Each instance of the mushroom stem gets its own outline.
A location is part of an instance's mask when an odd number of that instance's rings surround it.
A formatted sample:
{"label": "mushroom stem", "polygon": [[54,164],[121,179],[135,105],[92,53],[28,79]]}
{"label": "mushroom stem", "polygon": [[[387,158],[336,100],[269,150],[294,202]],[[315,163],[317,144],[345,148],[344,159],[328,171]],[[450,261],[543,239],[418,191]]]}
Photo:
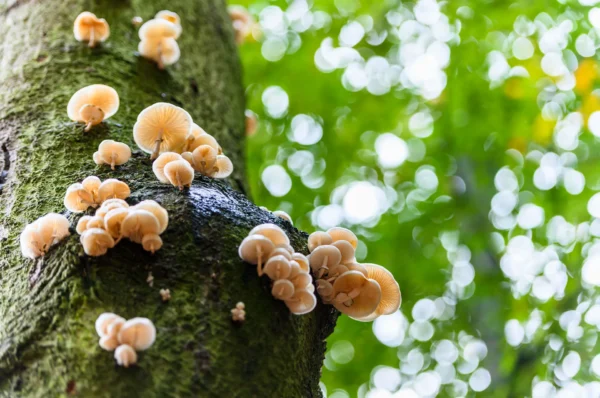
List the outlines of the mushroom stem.
{"label": "mushroom stem", "polygon": [[163,59],[162,50],[162,44],[161,42],[158,46],[158,59],[157,63],[158,67],[160,70],[164,70],[165,67]]}
{"label": "mushroom stem", "polygon": [[328,268],[326,265],[328,260],[328,256],[325,256],[321,267],[319,268],[318,273],[318,278],[320,279],[328,269]]}
{"label": "mushroom stem", "polygon": [[258,258],[257,267],[257,272],[259,276],[262,276],[263,273],[262,268],[262,251],[260,247],[260,245],[257,249]]}
{"label": "mushroom stem", "polygon": [[92,125],[92,121],[88,121],[84,129],[85,132],[87,132],[91,129]]}
{"label": "mushroom stem", "polygon": [[115,155],[113,152],[111,155],[111,169],[114,170],[115,170]]}
{"label": "mushroom stem", "polygon": [[179,174],[180,173],[176,173],[176,177],[177,185],[180,191],[183,191],[183,186],[180,179]]}
{"label": "mushroom stem", "polygon": [[90,38],[88,43],[88,47],[91,48],[95,47],[95,31],[93,26],[91,27]]}
{"label": "mushroom stem", "polygon": [[159,134],[157,140],[155,140],[155,147],[151,155],[151,158],[149,159],[153,160],[157,158],[159,154],[160,148],[161,143],[162,145],[163,140],[162,135],[163,137],[163,133],[161,129],[159,132]]}

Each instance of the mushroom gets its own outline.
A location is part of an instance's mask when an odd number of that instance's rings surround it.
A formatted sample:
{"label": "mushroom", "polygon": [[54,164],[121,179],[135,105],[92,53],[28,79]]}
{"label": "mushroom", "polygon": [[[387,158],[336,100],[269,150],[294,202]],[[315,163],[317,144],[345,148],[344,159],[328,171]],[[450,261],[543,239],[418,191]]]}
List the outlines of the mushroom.
{"label": "mushroom", "polygon": [[93,216],[88,222],[86,226],[86,229],[95,228],[99,228],[104,229],[104,219],[101,217],[97,216]]}
{"label": "mushroom", "polygon": [[358,240],[355,234],[351,231],[345,228],[339,227],[332,227],[327,232],[331,237],[334,242],[341,240],[348,241],[352,246],[355,250],[357,248]]}
{"label": "mushroom", "polygon": [[137,351],[142,351],[147,349],[154,343],[156,335],[156,330],[154,324],[147,318],[137,317],[126,321],[121,328],[118,334],[118,339],[121,344],[127,344]]}
{"label": "mushroom", "polygon": [[87,41],[90,48],[94,48],[97,42],[104,42],[109,37],[110,33],[109,26],[105,19],[98,19],[95,14],[85,11],[78,15],[74,23],[74,35],[76,40],[81,41]]}
{"label": "mushroom", "polygon": [[247,10],[242,6],[229,6],[228,11],[229,15],[232,21],[233,28],[234,30],[235,40],[238,45],[243,43],[247,37],[251,34],[253,24],[254,24],[251,16]]}
{"label": "mushroom", "polygon": [[377,307],[369,316],[356,319],[363,321],[370,321],[381,315],[388,315],[397,311],[401,303],[401,294],[399,286],[393,276],[388,270],[381,266],[376,264],[364,264],[364,266],[367,270],[368,274],[367,277],[378,282],[378,283],[381,288],[381,299]]}
{"label": "mushroom", "polygon": [[295,292],[291,299],[285,301],[286,306],[290,309],[291,312],[297,315],[305,314],[311,312],[315,308],[316,304],[316,298],[312,292],[305,289],[295,290]]}
{"label": "mushroom", "polygon": [[269,239],[273,244],[277,246],[282,245],[289,245],[290,243],[289,239],[285,233],[281,228],[274,224],[266,223],[257,226],[250,231],[249,236],[256,235],[262,235]]}
{"label": "mushroom", "polygon": [[245,112],[245,130],[246,136],[251,136],[255,134],[258,127],[258,120],[256,114],[250,110],[247,109]]}
{"label": "mushroom", "polygon": [[164,173],[167,178],[172,185],[177,187],[182,191],[184,187],[188,187],[192,184],[194,177],[194,170],[190,164],[183,159],[169,162],[164,168]]}
{"label": "mushroom", "polygon": [[141,27],[138,32],[139,39],[143,41],[147,40],[156,42],[162,39],[169,38],[176,39],[180,33],[180,29],[173,23],[167,20],[162,18],[152,19],[144,23]]}
{"label": "mushroom", "polygon": [[171,300],[171,294],[170,289],[160,289],[159,293],[163,302],[166,302]]}
{"label": "mushroom", "polygon": [[198,171],[205,175],[207,175],[212,172],[216,164],[217,158],[217,151],[212,147],[208,145],[200,145],[193,151],[192,156],[192,165],[196,171]]}
{"label": "mushroom", "polygon": [[285,248],[276,246],[269,256],[270,257],[276,256],[279,255],[283,256],[289,260],[291,261],[292,260],[292,256],[289,251]]}
{"label": "mushroom", "polygon": [[150,234],[157,235],[160,228],[159,220],[149,211],[140,209],[130,210],[128,215],[122,220],[121,229],[122,236],[129,238],[132,241],[136,243],[142,243],[143,237]]}
{"label": "mushroom", "polygon": [[207,145],[211,147],[217,151],[217,154],[222,154],[221,149],[216,139],[211,135],[205,132],[200,126],[195,123],[192,124],[191,134],[188,138],[188,141],[186,151],[192,152],[198,147],[202,145]]}
{"label": "mushroom", "polygon": [[293,260],[290,261],[290,263],[291,271],[290,269],[290,274],[287,278],[291,280],[301,273],[305,273],[301,270],[299,263]]}
{"label": "mushroom", "polygon": [[130,346],[126,344],[122,344],[115,349],[114,357],[118,365],[127,368],[131,365],[135,364],[137,361],[137,354],[135,350]]}
{"label": "mushroom", "polygon": [[44,255],[51,246],[57,243],[65,237],[69,235],[69,221],[62,215],[55,213],[50,213],[32,222],[25,227],[20,236],[20,245],[23,256],[33,259]]}
{"label": "mushroom", "polygon": [[119,345],[118,341],[117,336],[113,335],[105,335],[100,338],[99,343],[100,347],[105,350],[107,351],[111,351],[115,350],[118,346]]}
{"label": "mushroom", "polygon": [[134,16],[131,21],[132,25],[137,28],[138,27],[143,23],[143,18],[139,16]]}
{"label": "mushroom", "polygon": [[164,152],[153,162],[152,167],[154,173],[159,181],[163,183],[169,183],[169,180],[164,173],[164,168],[169,162],[183,159],[183,157],[177,153],[173,152]]}
{"label": "mushroom", "polygon": [[330,235],[325,232],[317,231],[309,235],[308,242],[308,247],[310,252],[314,251],[318,246],[325,245],[329,245],[334,242]]}
{"label": "mushroom", "polygon": [[92,196],[94,203],[95,201],[94,208],[98,201],[98,190],[101,184],[101,180],[98,177],[94,176],[88,176],[81,183],[85,190],[89,192]]}
{"label": "mushroom", "polygon": [[343,264],[351,262],[355,262],[355,250],[351,243],[345,240],[333,241],[332,246],[337,247],[341,254],[341,263]]}
{"label": "mushroom", "polygon": [[349,262],[344,264],[348,269],[349,270],[359,271],[360,272],[367,277],[369,277],[368,274],[367,268],[362,264],[355,262]]}
{"label": "mushroom", "polygon": [[157,63],[159,69],[164,69],[164,67],[175,64],[180,59],[181,52],[177,42],[174,38],[161,38],[163,39],[153,40],[145,39],[139,42],[138,47],[138,51],[143,57],[151,60]]}
{"label": "mushroom", "polygon": [[82,234],[87,228],[87,224],[92,218],[92,216],[82,216],[79,220],[76,227],[76,231],[78,234]]}
{"label": "mushroom", "polygon": [[335,246],[329,245],[318,246],[309,256],[309,262],[312,269],[319,279],[332,267],[340,264],[341,259],[341,255],[339,251]]}
{"label": "mushroom", "polygon": [[357,271],[348,271],[338,277],[333,284],[334,294],[333,305],[340,311],[352,317],[358,318],[366,316],[375,311],[381,301],[382,293],[381,289],[377,281],[367,278],[361,273]]}
{"label": "mushroom", "polygon": [[300,253],[293,253],[292,255],[292,259],[298,263],[302,271],[307,273],[311,270],[310,269],[309,261],[307,257]]}
{"label": "mushroom", "polygon": [[290,255],[294,254],[294,250],[292,246],[289,244],[280,244],[275,246],[277,247],[275,248],[282,248],[286,250]]}
{"label": "mushroom", "polygon": [[98,198],[101,203],[109,199],[124,199],[130,196],[130,189],[127,184],[123,182],[116,179],[108,179],[103,181],[98,189]]}
{"label": "mushroom", "polygon": [[162,240],[158,234],[147,234],[142,238],[142,242],[141,242],[144,249],[144,250],[149,251],[153,254],[161,248],[163,244]]}
{"label": "mushroom", "polygon": [[240,258],[249,263],[257,265],[257,272],[260,277],[263,273],[262,268],[262,262],[269,257],[270,253],[275,249],[273,242],[264,236],[262,235],[250,235],[243,240],[239,247],[238,251]]}
{"label": "mushroom", "polygon": [[281,279],[275,281],[272,288],[272,294],[276,299],[283,300],[287,300],[291,299],[295,292],[294,285],[289,280],[285,279]]}
{"label": "mushroom", "polygon": [[109,211],[105,216],[103,222],[103,227],[112,237],[118,241],[122,236],[122,232],[121,230],[124,219],[128,216],[129,212],[129,208],[116,208]]}
{"label": "mushroom", "polygon": [[70,211],[75,213],[79,213],[84,211],[91,206],[95,206],[95,202],[93,197],[91,193],[87,191],[81,183],[75,183],[68,187],[65,195],[64,202],[65,207]]}
{"label": "mushroom", "polygon": [[131,156],[131,150],[126,144],[111,140],[105,140],[100,143],[98,150],[94,155],[94,161],[98,164],[110,164],[113,171],[116,165],[121,165],[127,162]]}
{"label": "mushroom", "polygon": [[171,104],[161,102],[150,106],[142,111],[139,115],[133,129],[134,139],[137,145],[144,151],[151,154],[151,160],[156,159],[160,152],[166,152],[170,151],[181,152],[186,144],[191,131],[192,120],[189,114],[183,109]]}
{"label": "mushroom", "polygon": [[179,15],[174,12],[167,10],[163,10],[159,12],[155,15],[155,19],[163,19],[169,22],[170,22],[176,26],[178,30],[178,32],[175,38],[176,39],[179,37],[182,31],[181,23]]}
{"label": "mushroom", "polygon": [[328,280],[333,282],[337,277],[344,273],[349,271],[348,267],[342,264],[336,264],[338,265],[331,266],[327,272],[327,276]]}
{"label": "mushroom", "polygon": [[270,279],[275,280],[283,279],[288,278],[291,272],[291,266],[290,261],[283,256],[279,255],[278,256],[270,257],[266,263],[264,267],[263,272],[268,275]]}
{"label": "mushroom", "polygon": [[69,118],[74,121],[86,123],[85,132],[89,131],[91,127],[98,124],[114,115],[117,111],[119,107],[119,98],[117,93],[112,87],[101,84],[95,84],[83,88],[77,91],[70,99],[67,109]]}
{"label": "mushroom", "polygon": [[300,273],[292,279],[291,277],[290,280],[293,284],[295,289],[306,289],[308,285],[312,284],[312,278],[309,274],[305,273]]}
{"label": "mushroom", "polygon": [[289,214],[281,210],[277,210],[273,212],[273,216],[274,215],[287,221],[291,224],[293,225],[293,222]]}
{"label": "mushroom", "polygon": [[158,234],[162,234],[166,229],[168,225],[168,214],[167,210],[163,208],[160,204],[153,200],[145,200],[133,206],[133,209],[139,209],[148,211],[152,213],[157,219],[159,223],[159,229]]}
{"label": "mushroom", "polygon": [[49,240],[50,245],[57,243],[65,237],[70,235],[69,230],[70,225],[68,219],[64,216],[60,214],[54,213],[49,213],[35,221],[39,224],[39,228],[42,236]]}
{"label": "mushroom", "polygon": [[194,161],[192,152],[183,152],[182,154],[181,152],[181,157],[189,163],[194,167]]}
{"label": "mushroom", "polygon": [[85,253],[90,256],[100,256],[105,254],[109,248],[113,248],[115,243],[113,239],[110,234],[103,229],[99,228],[90,228],[83,232],[80,238],[80,241],[83,246]]}
{"label": "mushroom", "polygon": [[107,312],[108,313],[103,313],[96,319],[95,324],[95,329],[99,337],[101,337],[109,334],[108,329],[113,322],[120,321],[124,322],[126,320],[116,314]]}
{"label": "mushroom", "polygon": [[211,173],[207,174],[211,177],[219,179],[223,178],[227,178],[232,173],[233,169],[233,165],[231,161],[227,156],[223,155],[217,155],[216,162]]}
{"label": "mushroom", "polygon": [[237,322],[241,322],[245,321],[245,314],[246,316],[245,309],[245,304],[242,302],[238,302],[235,308],[231,309],[232,319],[233,321]]}

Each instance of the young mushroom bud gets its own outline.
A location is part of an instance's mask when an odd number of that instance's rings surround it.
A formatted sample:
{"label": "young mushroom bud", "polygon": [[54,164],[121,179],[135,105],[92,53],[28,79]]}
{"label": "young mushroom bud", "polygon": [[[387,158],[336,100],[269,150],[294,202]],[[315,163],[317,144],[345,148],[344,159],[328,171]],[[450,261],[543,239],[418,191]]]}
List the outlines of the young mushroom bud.
{"label": "young mushroom bud", "polygon": [[112,199],[126,199],[131,193],[130,189],[127,184],[123,182],[116,179],[108,179],[103,181],[98,189],[98,199],[101,203],[107,200]]}
{"label": "young mushroom bud", "polygon": [[216,162],[214,166],[213,165],[212,173],[207,174],[211,177],[219,179],[226,178],[232,173],[233,169],[233,165],[231,161],[227,156],[223,155],[217,155]]}
{"label": "young mushroom bud", "polygon": [[95,84],[83,88],[77,91],[70,99],[67,109],[69,118],[74,121],[85,123],[86,126],[84,131],[89,131],[91,127],[98,124],[114,115],[117,111],[119,107],[119,98],[117,92],[111,87],[101,84]]}
{"label": "young mushroom bud", "polygon": [[355,250],[357,248],[358,240],[355,234],[351,231],[345,228],[339,227],[332,227],[327,232],[331,237],[334,243],[335,242],[340,240],[344,240],[350,243]]}
{"label": "young mushroom bud", "polygon": [[161,248],[163,244],[163,242],[159,235],[155,234],[147,234],[142,238],[142,242],[141,242],[144,249],[144,250],[149,251],[153,254]]}
{"label": "young mushroom bud", "polygon": [[168,214],[167,210],[163,208],[160,204],[153,200],[144,200],[133,207],[133,209],[138,210],[145,210],[151,212],[157,219],[159,223],[159,229],[158,234],[162,234],[166,229],[168,225]]}
{"label": "young mushroom bud", "polygon": [[260,235],[264,236],[270,240],[276,246],[285,245],[289,245],[290,243],[289,239],[285,233],[281,228],[274,224],[266,223],[257,226],[250,231],[249,236],[256,235]]}
{"label": "young mushroom bud", "polygon": [[162,19],[167,21],[170,22],[175,25],[178,31],[178,32],[175,38],[176,39],[179,37],[182,31],[181,23],[179,15],[174,12],[167,10],[163,10],[159,12],[155,15],[155,19]]}
{"label": "young mushroom bud", "polygon": [[200,172],[205,175],[209,175],[212,171],[216,164],[217,158],[217,151],[212,147],[208,145],[200,145],[193,151],[192,156],[192,163],[191,163],[195,170]]}
{"label": "young mushroom bud", "polygon": [[142,111],[139,115],[133,129],[134,140],[139,147],[144,151],[151,154],[151,160],[156,159],[161,152],[166,152],[170,151],[181,152],[187,143],[188,137],[190,135],[192,124],[192,120],[189,114],[181,108],[170,104],[161,102],[150,106]]}
{"label": "young mushroom bud", "polygon": [[64,202],[65,207],[70,211],[75,213],[79,213],[84,211],[90,207],[95,206],[95,202],[93,197],[91,193],[87,191],[81,183],[75,183],[68,187],[65,195]]}
{"label": "young mushroom bud", "polygon": [[262,264],[275,249],[274,245],[269,239],[262,235],[250,235],[244,239],[240,245],[238,250],[240,258],[249,263],[257,265],[257,272],[260,277],[263,273]]}
{"label": "young mushroom bud", "polygon": [[291,265],[289,260],[284,257],[280,255],[278,256],[270,257],[266,263],[263,269],[264,273],[268,275],[270,279],[275,281],[280,279],[284,279],[288,278],[291,272]]}
{"label": "young mushroom bud", "polygon": [[295,292],[294,285],[289,280],[285,279],[281,279],[275,281],[272,288],[272,294],[276,299],[283,300],[287,300],[291,299]]}
{"label": "young mushroom bud", "polygon": [[127,344],[137,351],[142,351],[147,349],[154,343],[156,335],[156,330],[154,325],[150,319],[138,317],[137,318],[133,318],[125,322],[118,333],[118,339],[121,344]]}
{"label": "young mushroom bud", "polygon": [[183,159],[170,162],[164,167],[164,173],[167,178],[172,185],[177,187],[182,191],[184,187],[188,187],[192,184],[194,177],[194,170],[190,164]]}
{"label": "young mushroom bud", "polygon": [[76,232],[81,235],[87,228],[88,221],[89,222],[92,218],[92,216],[82,216],[79,220],[76,227]]}
{"label": "young mushroom bud", "polygon": [[108,232],[103,229],[97,228],[91,228],[84,231],[80,238],[80,241],[83,246],[85,253],[90,256],[101,256],[105,254],[109,249],[114,247],[114,240]]}
{"label": "young mushroom bud", "polygon": [[309,235],[308,242],[308,247],[310,252],[314,251],[318,247],[322,245],[329,245],[334,242],[330,235],[325,232],[317,231]]}
{"label": "young mushroom bud", "polygon": [[163,183],[169,183],[169,179],[167,177],[164,173],[164,167],[170,162],[183,159],[182,155],[174,152],[165,152],[159,155],[156,160],[153,161],[152,168],[154,173],[159,181]]}
{"label": "young mushroom bud", "polygon": [[155,216],[150,212],[146,210],[137,209],[135,210],[130,210],[128,215],[126,216],[121,225],[121,230],[122,236],[129,238],[132,241],[136,243],[141,243],[145,235],[157,235],[160,228],[159,222]]}
{"label": "young mushroom bud", "polygon": [[281,210],[276,210],[278,211],[274,211],[273,214],[274,215],[287,221],[291,224],[293,225],[293,222],[289,214]]}
{"label": "young mushroom bud", "polygon": [[382,293],[380,286],[375,280],[366,278],[363,274],[357,271],[348,271],[337,278],[333,284],[334,294],[333,305],[340,311],[354,318],[359,318],[367,316],[375,311],[381,301]]}
{"label": "young mushroom bud", "polygon": [[124,164],[131,158],[131,152],[130,147],[123,143],[111,140],[104,140],[99,144],[98,152],[94,153],[94,161],[98,164],[110,164],[112,171],[117,166]]}
{"label": "young mushroom bud", "polygon": [[316,304],[316,298],[312,292],[305,289],[295,290],[294,296],[288,300],[285,301],[286,306],[290,309],[291,312],[297,315],[302,315],[311,312],[315,308]]}
{"label": "young mushroom bud", "polygon": [[137,361],[137,354],[135,350],[130,346],[126,344],[122,344],[115,349],[114,357],[118,365],[127,368],[131,365],[134,365]]}
{"label": "young mushroom bud", "polygon": [[105,41],[109,37],[110,33],[109,26],[105,19],[98,19],[95,14],[85,11],[78,15],[74,23],[74,33],[75,39],[82,42],[84,41],[88,42],[88,46],[91,48],[95,47],[96,43]]}

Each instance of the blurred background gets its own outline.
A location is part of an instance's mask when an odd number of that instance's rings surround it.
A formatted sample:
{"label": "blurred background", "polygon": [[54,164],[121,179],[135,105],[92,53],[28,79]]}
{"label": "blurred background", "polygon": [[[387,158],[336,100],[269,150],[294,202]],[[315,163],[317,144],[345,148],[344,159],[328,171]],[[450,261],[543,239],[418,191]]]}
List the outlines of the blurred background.
{"label": "blurred background", "polygon": [[291,0],[287,1],[237,1],[252,14],[255,26],[240,48],[250,115],[258,119],[258,129],[248,136],[248,174],[256,204],[288,212],[298,228],[310,232],[339,225],[350,228],[359,236],[358,261],[381,264],[391,270],[402,287],[403,302],[399,312],[366,324],[341,316],[328,344],[320,385],[326,397],[412,398],[417,397],[600,397],[600,351],[596,342],[600,325],[600,185],[600,88],[597,51],[600,46],[600,8],[593,7],[599,0],[448,1],[346,0]]}

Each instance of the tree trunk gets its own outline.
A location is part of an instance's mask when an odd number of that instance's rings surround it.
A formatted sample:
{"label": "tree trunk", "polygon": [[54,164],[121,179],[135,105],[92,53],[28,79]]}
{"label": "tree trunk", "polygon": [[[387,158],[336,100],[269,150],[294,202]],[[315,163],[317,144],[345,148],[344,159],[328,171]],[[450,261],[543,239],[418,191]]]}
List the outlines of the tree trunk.
{"label": "tree trunk", "polygon": [[[4,156],[0,156],[0,222],[0,396],[50,397],[74,394],[81,396],[150,397],[183,396],[296,397],[321,396],[318,384],[326,337],[332,331],[336,315],[332,307],[319,304],[313,314],[293,316],[282,302],[272,298],[267,279],[257,277],[255,267],[241,262],[236,249],[251,228],[265,222],[275,222],[287,231],[296,250],[306,253],[306,235],[249,202],[242,193],[246,188],[243,165],[244,99],[241,70],[225,5],[221,0],[133,0],[129,1],[35,0],[0,0],[0,146]],[[19,248],[19,235],[26,224],[51,211],[67,215],[74,226],[80,216],[64,211],[63,198],[67,186],[90,175],[127,181],[132,191],[130,203],[152,198],[168,209],[170,220],[162,249],[153,256],[139,245],[124,240],[102,257],[85,257],[76,232],[53,248],[41,262],[23,258]],[[191,189],[183,191],[158,182],[151,169],[150,159],[133,144],[132,127],[140,110],[160,100],[186,108],[197,123],[216,137],[235,166],[230,184],[197,175]],[[100,349],[93,322],[102,312],[114,312],[126,318],[141,316],[151,318],[157,327],[157,340],[150,349],[140,354],[137,366],[129,368],[116,366],[112,353]],[[130,19],[137,14],[146,20],[162,9],[171,9],[182,17],[181,60],[164,72],[135,53],[139,39]],[[67,118],[66,106],[71,95],[81,87],[99,82],[116,88],[122,102],[117,114],[88,133]],[[108,41],[94,49],[75,41],[72,30],[74,18],[86,9],[109,21],[112,33]],[[104,138],[126,142],[134,151],[132,159],[115,171],[95,165],[91,156]],[[230,311],[239,300],[246,304],[247,320],[242,324],[232,323]],[[162,288],[171,289],[172,299],[164,304],[158,291]],[[153,286],[146,281],[150,271],[154,278]]]}

